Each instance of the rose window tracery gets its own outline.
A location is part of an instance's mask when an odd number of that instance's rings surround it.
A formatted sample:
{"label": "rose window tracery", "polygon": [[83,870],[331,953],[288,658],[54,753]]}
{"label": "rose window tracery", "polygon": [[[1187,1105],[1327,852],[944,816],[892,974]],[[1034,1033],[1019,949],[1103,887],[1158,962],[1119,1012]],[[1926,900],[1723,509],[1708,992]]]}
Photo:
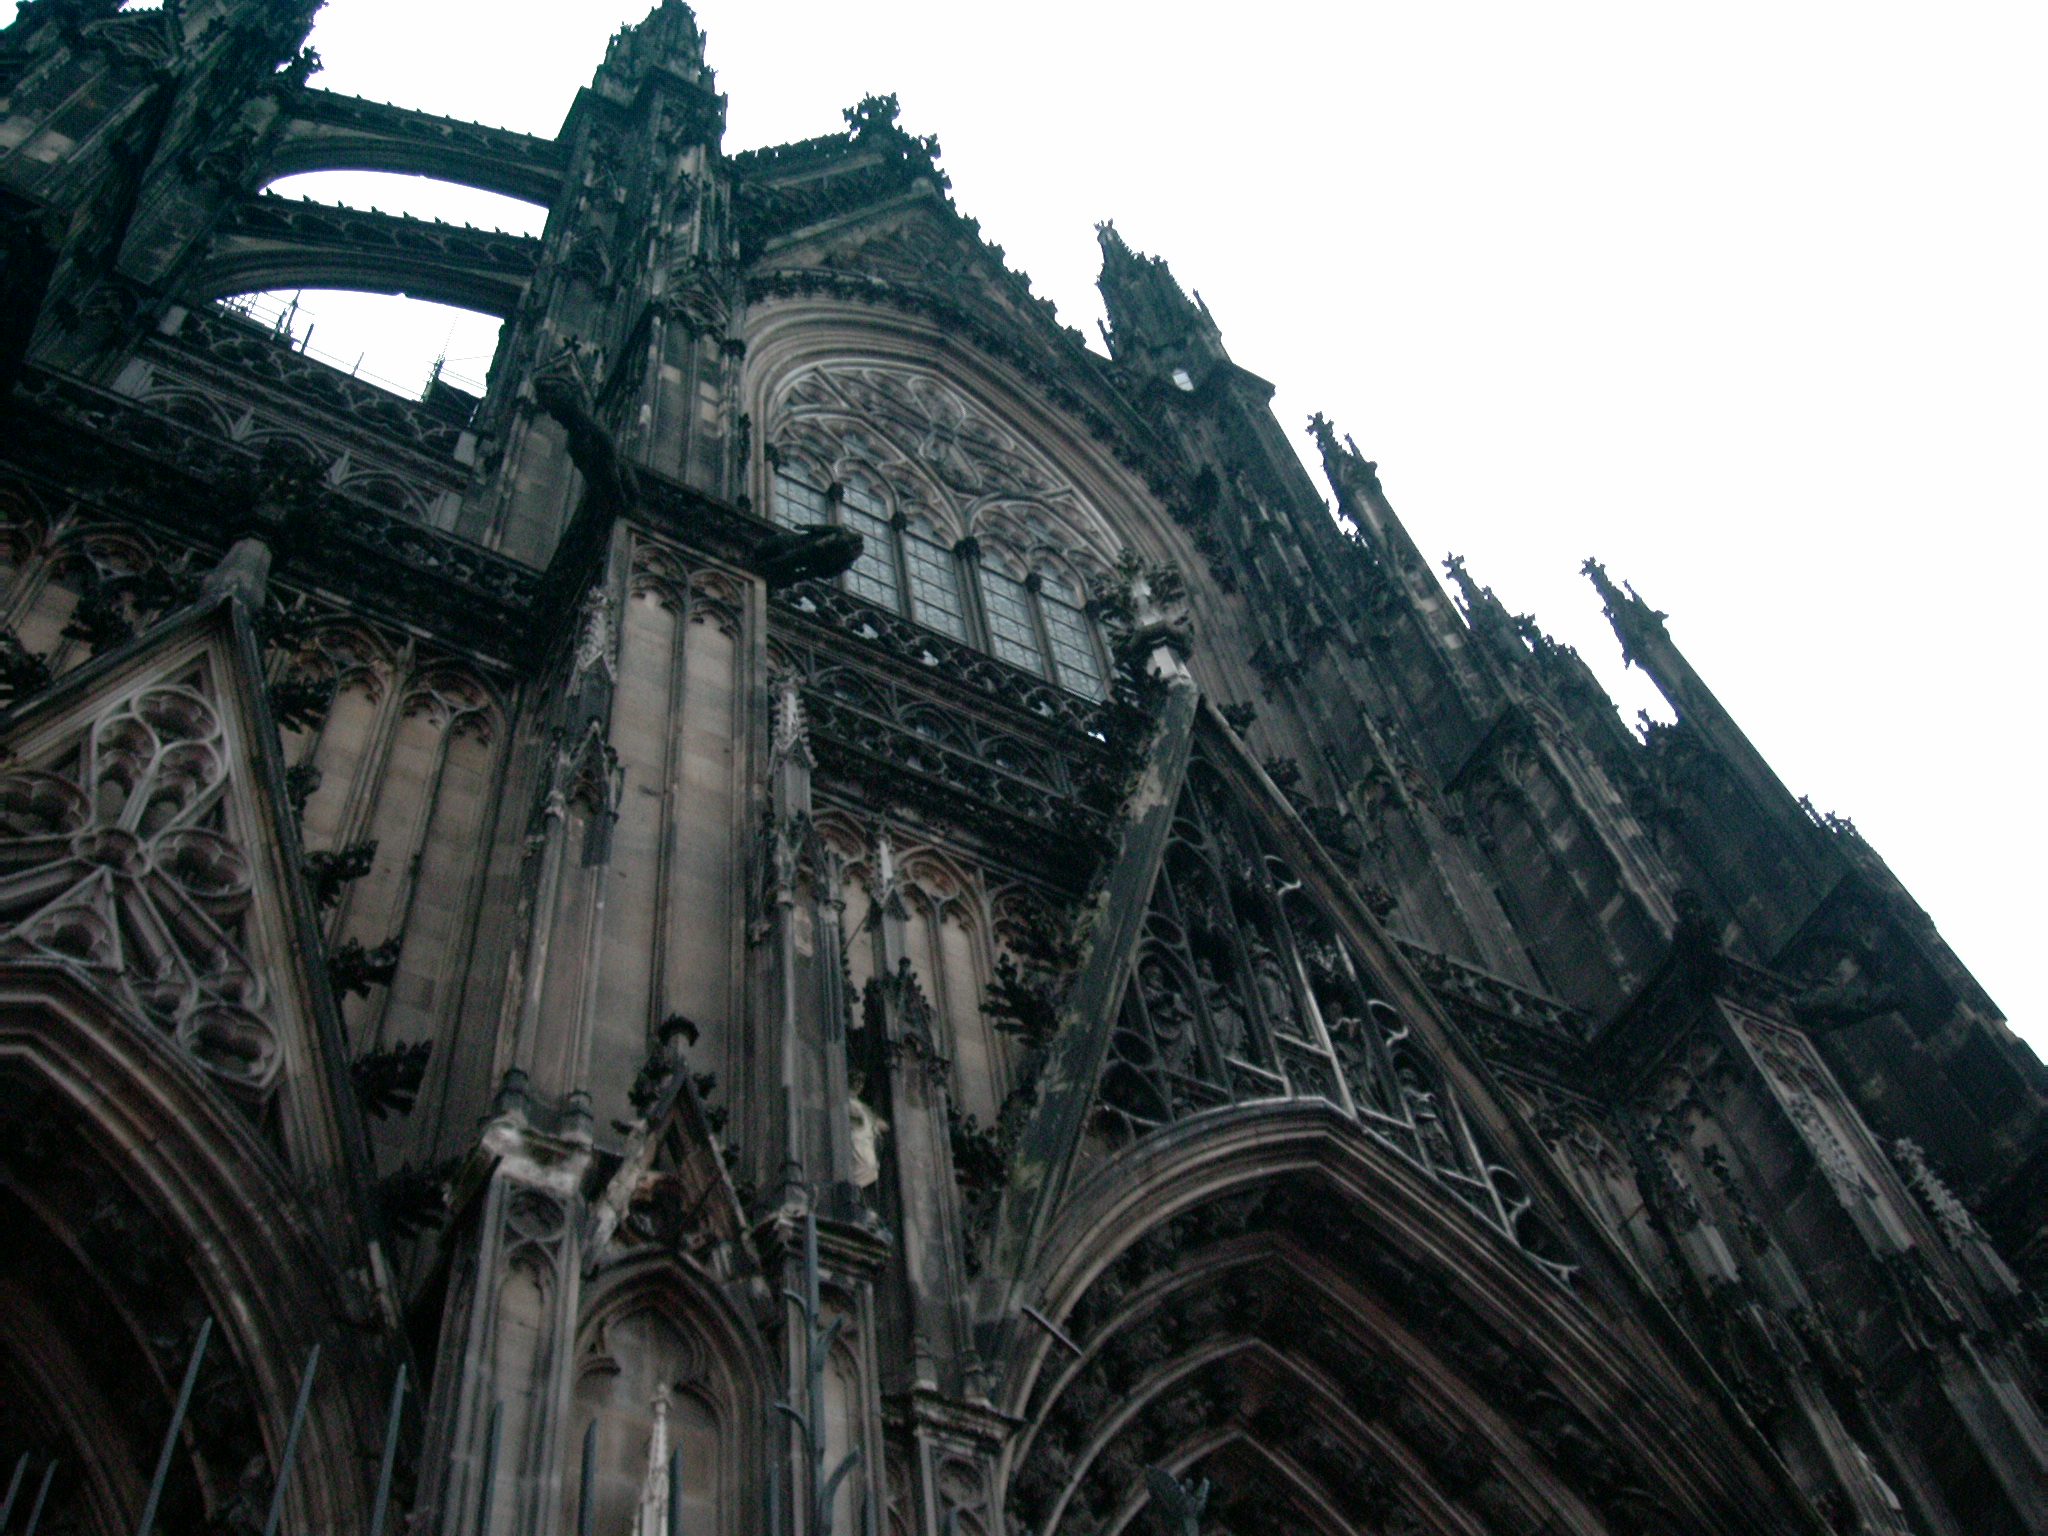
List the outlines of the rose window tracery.
{"label": "rose window tracery", "polygon": [[67,964],[171,1036],[210,1072],[237,1089],[258,1095],[272,1086],[281,1064],[281,1041],[265,1013],[265,987],[246,953],[248,914],[255,894],[251,862],[226,828],[224,798],[229,776],[222,722],[213,705],[191,686],[157,685],[141,690],[103,713],[63,754],[39,767],[17,767],[0,775],[0,953]]}

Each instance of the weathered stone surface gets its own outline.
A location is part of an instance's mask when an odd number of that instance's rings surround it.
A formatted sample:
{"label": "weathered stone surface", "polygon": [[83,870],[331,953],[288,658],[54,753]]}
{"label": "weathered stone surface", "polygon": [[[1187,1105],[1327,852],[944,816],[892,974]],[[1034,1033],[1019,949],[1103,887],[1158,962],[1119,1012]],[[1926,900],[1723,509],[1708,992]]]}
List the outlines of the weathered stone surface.
{"label": "weathered stone surface", "polygon": [[[1440,586],[1358,447],[1320,416],[1310,425],[1344,521],[1333,520],[1205,306],[1104,226],[1108,358],[1087,349],[952,206],[938,151],[879,96],[848,110],[846,133],[730,156],[700,32],[677,0],[620,33],[556,139],[544,141],[310,89],[305,2],[36,0],[0,38],[0,675],[0,1457],[56,1458],[51,1530],[133,1531],[186,1354],[208,1317],[220,1338],[170,1460],[162,1529],[260,1527],[308,1350],[323,1351],[285,1502],[289,1530],[366,1529],[394,1376],[411,1373],[392,1473],[407,1528],[467,1536],[682,1530],[720,1535],[1073,1536],[1098,1532],[2047,1532],[2048,1132],[2043,1072],[1854,826],[1792,800],[1637,594],[1587,562],[1621,640],[1678,717],[1632,735],[1581,661],[1450,560]],[[490,395],[406,400],[319,363],[211,301],[241,285],[334,283],[441,296],[506,315]],[[547,203],[538,241],[266,198],[276,174],[345,167],[426,173]]]}

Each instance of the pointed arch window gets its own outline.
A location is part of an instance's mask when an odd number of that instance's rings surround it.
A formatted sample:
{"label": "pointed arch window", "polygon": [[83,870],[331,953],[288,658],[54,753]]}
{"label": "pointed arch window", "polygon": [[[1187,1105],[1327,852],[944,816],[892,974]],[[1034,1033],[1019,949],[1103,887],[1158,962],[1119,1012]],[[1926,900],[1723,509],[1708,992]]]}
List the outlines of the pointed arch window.
{"label": "pointed arch window", "polygon": [[1013,565],[970,538],[948,547],[939,529],[923,516],[892,510],[881,487],[857,471],[833,485],[805,465],[789,463],[775,469],[770,503],[775,522],[793,528],[838,524],[862,535],[863,554],[839,580],[846,590],[868,602],[995,655],[999,659],[1092,700],[1106,697],[1108,671],[1097,630],[1078,582],[1057,572]]}
{"label": "pointed arch window", "polygon": [[992,563],[984,561],[979,570],[992,650],[1000,659],[1042,676],[1045,672],[1045,655],[1032,614],[1031,596],[1028,585]]}
{"label": "pointed arch window", "polygon": [[862,535],[863,552],[845,576],[846,589],[875,604],[900,614],[903,610],[903,585],[894,548],[895,536],[886,504],[877,492],[865,479],[851,478],[841,487],[839,501],[842,525]]}
{"label": "pointed arch window", "polygon": [[1073,583],[1055,573],[1041,572],[1038,576],[1038,606],[1056,679],[1066,688],[1093,699],[1106,695],[1106,676],[1093,624],[1086,611],[1084,596]]}
{"label": "pointed arch window", "polygon": [[911,599],[912,614],[918,621],[956,640],[970,641],[968,614],[958,556],[944,545],[926,536],[915,522],[902,531],[902,549]]}

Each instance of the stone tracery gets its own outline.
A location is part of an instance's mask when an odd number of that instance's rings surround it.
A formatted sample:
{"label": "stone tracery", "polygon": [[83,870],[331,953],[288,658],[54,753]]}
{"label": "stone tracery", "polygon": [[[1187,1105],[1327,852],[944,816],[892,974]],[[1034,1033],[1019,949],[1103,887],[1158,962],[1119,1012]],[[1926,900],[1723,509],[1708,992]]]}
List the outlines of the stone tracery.
{"label": "stone tracery", "polygon": [[[949,202],[936,148],[870,98],[842,135],[729,156],[701,38],[680,0],[624,34],[554,142],[308,93],[293,15],[235,0],[111,16],[111,0],[48,0],[0,46],[0,260],[27,256],[28,329],[0,316],[0,539],[9,720],[82,719],[75,750],[40,740],[0,778],[0,1082],[85,1081],[73,1144],[124,1150],[141,1233],[199,1188],[212,1202],[171,1232],[206,1259],[251,1382],[247,1445],[277,1441],[306,1342],[371,1341],[335,1374],[355,1406],[318,1406],[295,1530],[355,1530],[379,1396],[411,1333],[438,1337],[412,1511],[454,1536],[566,1529],[592,1422],[599,1536],[662,1524],[661,1451],[696,1446],[679,1504],[718,1536],[817,1536],[815,1450],[863,1452],[833,1527],[910,1536],[1137,1535],[1209,1485],[1212,1536],[1344,1533],[2018,1532],[2039,1526],[2041,1330],[1997,1244],[2039,1230],[2042,1081],[2019,1070],[1991,1006],[1849,823],[1798,812],[1672,647],[1660,615],[1592,569],[1618,633],[1682,718],[1631,742],[1580,662],[1452,565],[1448,602],[1356,447],[1314,424],[1345,532],[1278,441],[1262,383],[1231,363],[1205,305],[1103,228],[1109,359],[1087,353]],[[489,290],[511,312],[490,397],[399,400],[205,301],[227,276],[339,272]],[[518,187],[559,204],[533,245],[247,196],[270,170],[336,155]],[[203,592],[251,676],[131,686],[130,659]],[[1101,597],[1154,670],[1113,676],[1083,612],[1132,546],[1187,589],[1189,623],[1136,626],[1135,582]],[[195,1432],[175,1525],[233,1524],[269,1485]],[[426,1050],[415,1113],[351,1131],[359,1066]],[[252,718],[282,725],[284,796],[240,740],[223,787],[203,753]],[[0,1379],[79,1380],[0,1309]],[[64,1529],[132,1530],[117,1478],[66,1504]],[[23,1182],[66,1193],[0,1126],[0,1206]],[[892,552],[834,586],[813,578],[852,531]],[[810,1290],[840,1333],[798,1349],[789,1295]],[[304,832],[309,891],[248,823]],[[144,162],[108,156],[129,111],[163,140]],[[1887,1134],[1903,1183],[1861,1117],[1872,1105],[1919,1120]],[[115,1221],[65,1205],[83,1248]],[[559,357],[590,364],[565,403]]]}
{"label": "stone tracery", "polygon": [[0,894],[5,949],[78,967],[176,1038],[209,1071],[240,1090],[260,1095],[270,1088],[281,1066],[281,1044],[267,1010],[266,989],[248,953],[246,923],[254,893],[248,860],[220,811],[229,773],[221,720],[199,686],[148,686],[98,715],[84,736],[46,754],[45,767],[12,769],[0,783],[7,823],[0,856],[8,870]]}

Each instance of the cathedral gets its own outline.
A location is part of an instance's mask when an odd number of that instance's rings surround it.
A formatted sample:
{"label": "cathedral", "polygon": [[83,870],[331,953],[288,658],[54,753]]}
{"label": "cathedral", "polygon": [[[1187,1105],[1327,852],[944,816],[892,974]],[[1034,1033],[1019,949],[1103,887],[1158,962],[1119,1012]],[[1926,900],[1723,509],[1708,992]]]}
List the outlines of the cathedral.
{"label": "cathedral", "polygon": [[[1107,355],[1064,326],[952,201],[937,149],[870,97],[824,138],[733,152],[699,27],[679,0],[619,32],[552,140],[325,92],[306,41],[317,0],[25,0],[0,49],[0,1534],[99,1536],[2002,1536],[2048,1532],[2048,1075],[1855,826],[1791,796],[1622,574],[1585,564],[1623,648],[1675,717],[1631,731],[1582,660],[1454,560],[1426,558],[1339,426],[1286,421],[1165,263],[1100,227]],[[401,293],[503,317],[487,390],[403,396],[331,367],[224,300],[303,287]],[[425,175],[546,208],[538,239],[279,197],[271,182],[329,168]],[[1294,451],[1306,424],[1336,506]]]}

